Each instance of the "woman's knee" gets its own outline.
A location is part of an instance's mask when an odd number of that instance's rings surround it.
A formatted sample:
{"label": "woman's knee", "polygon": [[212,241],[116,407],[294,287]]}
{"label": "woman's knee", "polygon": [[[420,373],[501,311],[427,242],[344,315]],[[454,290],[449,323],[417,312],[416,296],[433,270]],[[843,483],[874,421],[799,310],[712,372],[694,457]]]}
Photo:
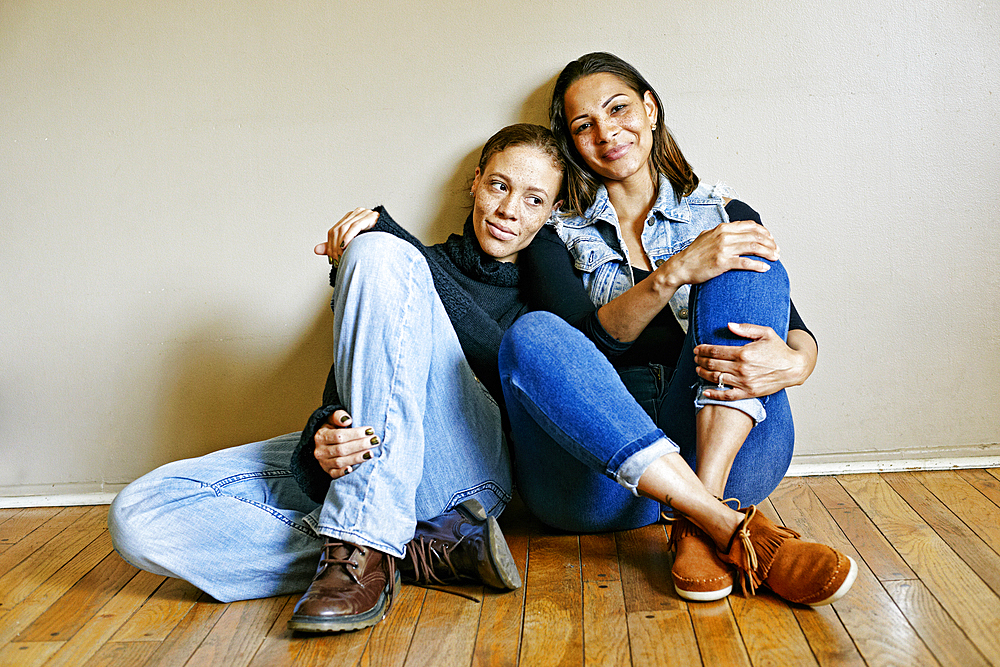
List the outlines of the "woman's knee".
{"label": "woman's knee", "polygon": [[523,315],[505,333],[501,342],[499,354],[499,363],[502,376],[508,375],[512,370],[535,367],[543,363],[552,356],[552,351],[561,348],[562,344],[579,332],[559,317],[551,313],[543,311],[535,311]]}
{"label": "woman's knee", "polygon": [[347,245],[338,268],[338,273],[351,271],[361,267],[382,271],[387,268],[390,273],[402,261],[423,260],[423,256],[417,248],[403,239],[388,233],[374,231],[360,234]]}

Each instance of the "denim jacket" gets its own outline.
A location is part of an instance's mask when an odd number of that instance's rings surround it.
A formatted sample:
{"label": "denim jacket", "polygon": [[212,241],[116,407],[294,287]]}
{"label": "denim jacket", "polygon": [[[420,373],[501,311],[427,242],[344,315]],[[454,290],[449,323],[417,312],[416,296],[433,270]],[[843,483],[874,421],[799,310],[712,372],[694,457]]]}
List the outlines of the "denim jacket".
{"label": "denim jacket", "polygon": [[[606,186],[600,185],[594,202],[582,216],[554,217],[547,223],[552,225],[572,256],[575,266],[583,275],[583,282],[594,304],[600,307],[630,289],[635,283],[627,248],[623,240],[617,215],[608,197]],[[692,195],[677,200],[669,180],[660,175],[657,199],[648,215],[641,237],[641,243],[654,268],[659,266],[670,257],[690,245],[701,232],[728,221],[723,196],[732,198],[736,196],[726,185],[699,186]],[[688,331],[688,300],[691,286],[682,285],[668,303],[682,329]]]}

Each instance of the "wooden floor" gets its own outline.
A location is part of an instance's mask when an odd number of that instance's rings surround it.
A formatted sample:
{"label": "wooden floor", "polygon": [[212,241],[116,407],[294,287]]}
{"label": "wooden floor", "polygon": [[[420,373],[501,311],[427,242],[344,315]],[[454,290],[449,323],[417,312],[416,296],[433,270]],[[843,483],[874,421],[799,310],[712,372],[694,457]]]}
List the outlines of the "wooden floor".
{"label": "wooden floor", "polygon": [[334,636],[292,636],[285,628],[297,595],[222,605],[186,583],[141,572],[124,563],[112,550],[105,524],[107,507],[0,509],[0,665],[375,665],[810,665],[1000,665],[1000,469],[787,479],[760,509],[811,539],[832,544],[854,557],[861,570],[852,592],[837,604],[817,610],[789,605],[766,593],[748,599],[737,594],[717,603],[685,603],[671,590],[666,532],[662,525],[616,534],[581,536],[557,534],[540,526],[516,503],[500,521],[522,570],[528,565],[524,588],[501,595],[468,588],[481,602],[405,585],[389,617],[373,629]]}

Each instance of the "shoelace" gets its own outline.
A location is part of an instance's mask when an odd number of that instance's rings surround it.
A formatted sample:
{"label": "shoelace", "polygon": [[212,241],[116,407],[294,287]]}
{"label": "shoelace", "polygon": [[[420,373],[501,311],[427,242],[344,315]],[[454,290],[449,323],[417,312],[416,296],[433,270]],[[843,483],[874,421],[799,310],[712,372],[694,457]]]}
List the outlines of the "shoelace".
{"label": "shoelace", "polygon": [[756,506],[751,506],[748,511],[745,518],[741,523],[737,531],[737,535],[743,547],[744,564],[747,577],[741,577],[744,594],[746,594],[746,581],[749,580],[750,592],[751,595],[755,595],[756,587],[762,582],[757,581],[756,569],[758,565],[758,561],[756,552],[750,540],[749,524],[751,519],[756,513]]}
{"label": "shoelace", "polygon": [[[363,585],[355,572],[360,566],[354,559],[356,555],[366,556],[367,548],[341,541],[328,539],[324,545],[320,564],[325,567],[331,565],[344,565],[344,570],[357,585]],[[396,560],[393,556],[384,555],[388,560],[388,602],[383,619],[388,613],[394,602],[396,590]],[[347,558],[339,558],[333,557],[333,552],[337,547],[350,548]]]}
{"label": "shoelace", "polygon": [[459,574],[450,557],[450,553],[458,543],[450,545],[421,537],[407,544],[407,555],[413,563],[414,571],[415,585],[428,589],[451,594],[479,603],[479,599],[471,595],[439,587],[448,585],[450,582],[443,579],[435,573],[436,563],[442,563],[450,570],[455,581],[460,581],[464,578]]}

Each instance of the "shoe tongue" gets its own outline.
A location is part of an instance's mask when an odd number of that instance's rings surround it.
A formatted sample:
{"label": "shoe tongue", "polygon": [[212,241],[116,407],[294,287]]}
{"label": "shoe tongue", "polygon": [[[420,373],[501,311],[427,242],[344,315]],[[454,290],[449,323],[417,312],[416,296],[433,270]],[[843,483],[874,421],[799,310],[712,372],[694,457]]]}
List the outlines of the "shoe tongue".
{"label": "shoe tongue", "polygon": [[348,559],[358,548],[354,545],[341,542],[328,542],[326,546],[327,554],[327,558],[331,559],[344,560]]}

